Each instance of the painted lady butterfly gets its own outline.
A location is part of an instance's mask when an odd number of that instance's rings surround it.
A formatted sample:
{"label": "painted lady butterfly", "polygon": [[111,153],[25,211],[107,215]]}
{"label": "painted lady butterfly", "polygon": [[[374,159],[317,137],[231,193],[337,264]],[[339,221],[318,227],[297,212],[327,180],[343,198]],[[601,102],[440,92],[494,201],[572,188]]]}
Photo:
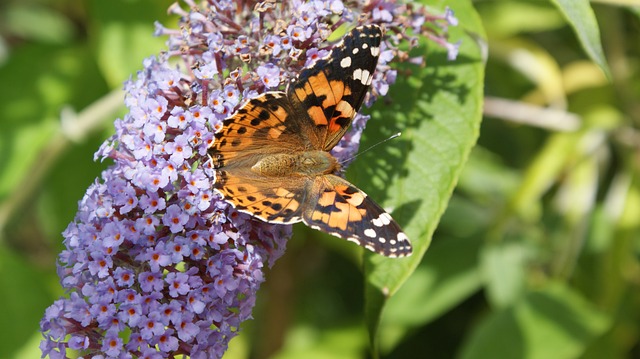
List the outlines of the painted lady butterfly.
{"label": "painted lady butterfly", "polygon": [[371,83],[379,55],[382,32],[379,26],[369,25],[355,28],[344,37],[341,43],[335,46],[327,57],[302,70],[298,77],[289,84],[286,91],[266,92],[244,104],[236,113],[224,120],[209,151],[216,171],[214,189],[238,210],[270,223],[290,224],[302,221],[310,227],[356,243],[370,250],[389,257],[399,257],[411,255],[412,247],[407,237],[392,217],[363,192],[336,174],[341,166],[329,152],[342,138],[363,101]]}

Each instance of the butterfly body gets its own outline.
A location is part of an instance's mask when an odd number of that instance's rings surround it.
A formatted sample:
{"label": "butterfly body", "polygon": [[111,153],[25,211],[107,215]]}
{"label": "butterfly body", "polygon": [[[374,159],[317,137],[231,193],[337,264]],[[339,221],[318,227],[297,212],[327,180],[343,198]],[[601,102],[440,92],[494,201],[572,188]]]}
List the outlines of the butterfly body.
{"label": "butterfly body", "polygon": [[290,83],[285,92],[279,91],[266,92],[248,101],[230,117],[224,120],[209,151],[216,173],[214,188],[228,202],[238,210],[270,223],[288,224],[302,222],[311,227],[354,242],[368,249],[390,257],[399,257],[411,254],[411,245],[397,223],[362,191],[338,175],[340,163],[329,151],[340,141],[361,105],[372,80],[380,50],[382,31],[377,25],[357,27],[344,37],[342,43],[335,46],[329,56],[302,70],[298,77]]}
{"label": "butterfly body", "polygon": [[329,152],[317,151],[307,151],[292,154],[288,153],[274,154],[266,156],[258,161],[258,162],[250,168],[255,172],[263,176],[277,177],[304,176],[313,177],[337,172],[340,167],[337,160]]}

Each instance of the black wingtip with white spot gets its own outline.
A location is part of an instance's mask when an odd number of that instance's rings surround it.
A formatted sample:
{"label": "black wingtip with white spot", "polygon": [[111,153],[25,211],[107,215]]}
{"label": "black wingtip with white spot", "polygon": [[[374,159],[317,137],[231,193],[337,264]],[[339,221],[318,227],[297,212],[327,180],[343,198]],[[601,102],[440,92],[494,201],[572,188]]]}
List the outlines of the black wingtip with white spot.
{"label": "black wingtip with white spot", "polygon": [[[326,232],[324,229],[314,225],[309,225],[313,229],[324,231],[331,235],[354,243],[372,252],[391,258],[399,258],[411,256],[413,251],[412,246],[406,234],[401,231],[395,232],[395,238],[386,238],[378,236],[376,231],[371,228],[364,230],[364,238],[357,235],[349,237],[345,237],[341,232]],[[390,222],[397,226],[395,222]]]}
{"label": "black wingtip with white spot", "polygon": [[386,238],[375,235],[372,229],[367,229],[365,232],[366,239],[358,237],[347,238],[347,240],[358,244],[368,250],[387,257],[394,258],[398,258],[410,256],[412,253],[412,246],[408,238],[404,232],[397,232],[395,238]]}

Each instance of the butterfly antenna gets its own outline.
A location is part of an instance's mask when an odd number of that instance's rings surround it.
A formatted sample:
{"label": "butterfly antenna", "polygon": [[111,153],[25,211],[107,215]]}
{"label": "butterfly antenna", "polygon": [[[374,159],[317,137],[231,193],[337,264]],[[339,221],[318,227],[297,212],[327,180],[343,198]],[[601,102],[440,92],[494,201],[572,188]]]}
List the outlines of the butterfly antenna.
{"label": "butterfly antenna", "polygon": [[362,154],[367,152],[372,149],[388,141],[396,138],[401,136],[401,132],[399,132],[389,137],[374,144],[364,150],[359,152],[352,157],[342,162],[345,163],[349,163]]}

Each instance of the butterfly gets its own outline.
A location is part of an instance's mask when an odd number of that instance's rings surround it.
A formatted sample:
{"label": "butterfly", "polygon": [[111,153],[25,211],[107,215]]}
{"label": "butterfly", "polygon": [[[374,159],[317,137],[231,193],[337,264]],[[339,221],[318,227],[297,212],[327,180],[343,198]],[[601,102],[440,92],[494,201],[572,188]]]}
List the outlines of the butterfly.
{"label": "butterfly", "polygon": [[383,30],[377,25],[364,25],[351,30],[331,51],[328,56],[303,69],[284,91],[266,92],[248,101],[222,123],[209,150],[215,173],[214,190],[237,210],[269,223],[288,224],[302,222],[310,227],[356,243],[365,248],[388,257],[403,257],[411,254],[412,248],[408,238],[391,216],[362,191],[337,174],[341,165],[329,152],[345,134],[362,103],[371,84],[378,59]]}

